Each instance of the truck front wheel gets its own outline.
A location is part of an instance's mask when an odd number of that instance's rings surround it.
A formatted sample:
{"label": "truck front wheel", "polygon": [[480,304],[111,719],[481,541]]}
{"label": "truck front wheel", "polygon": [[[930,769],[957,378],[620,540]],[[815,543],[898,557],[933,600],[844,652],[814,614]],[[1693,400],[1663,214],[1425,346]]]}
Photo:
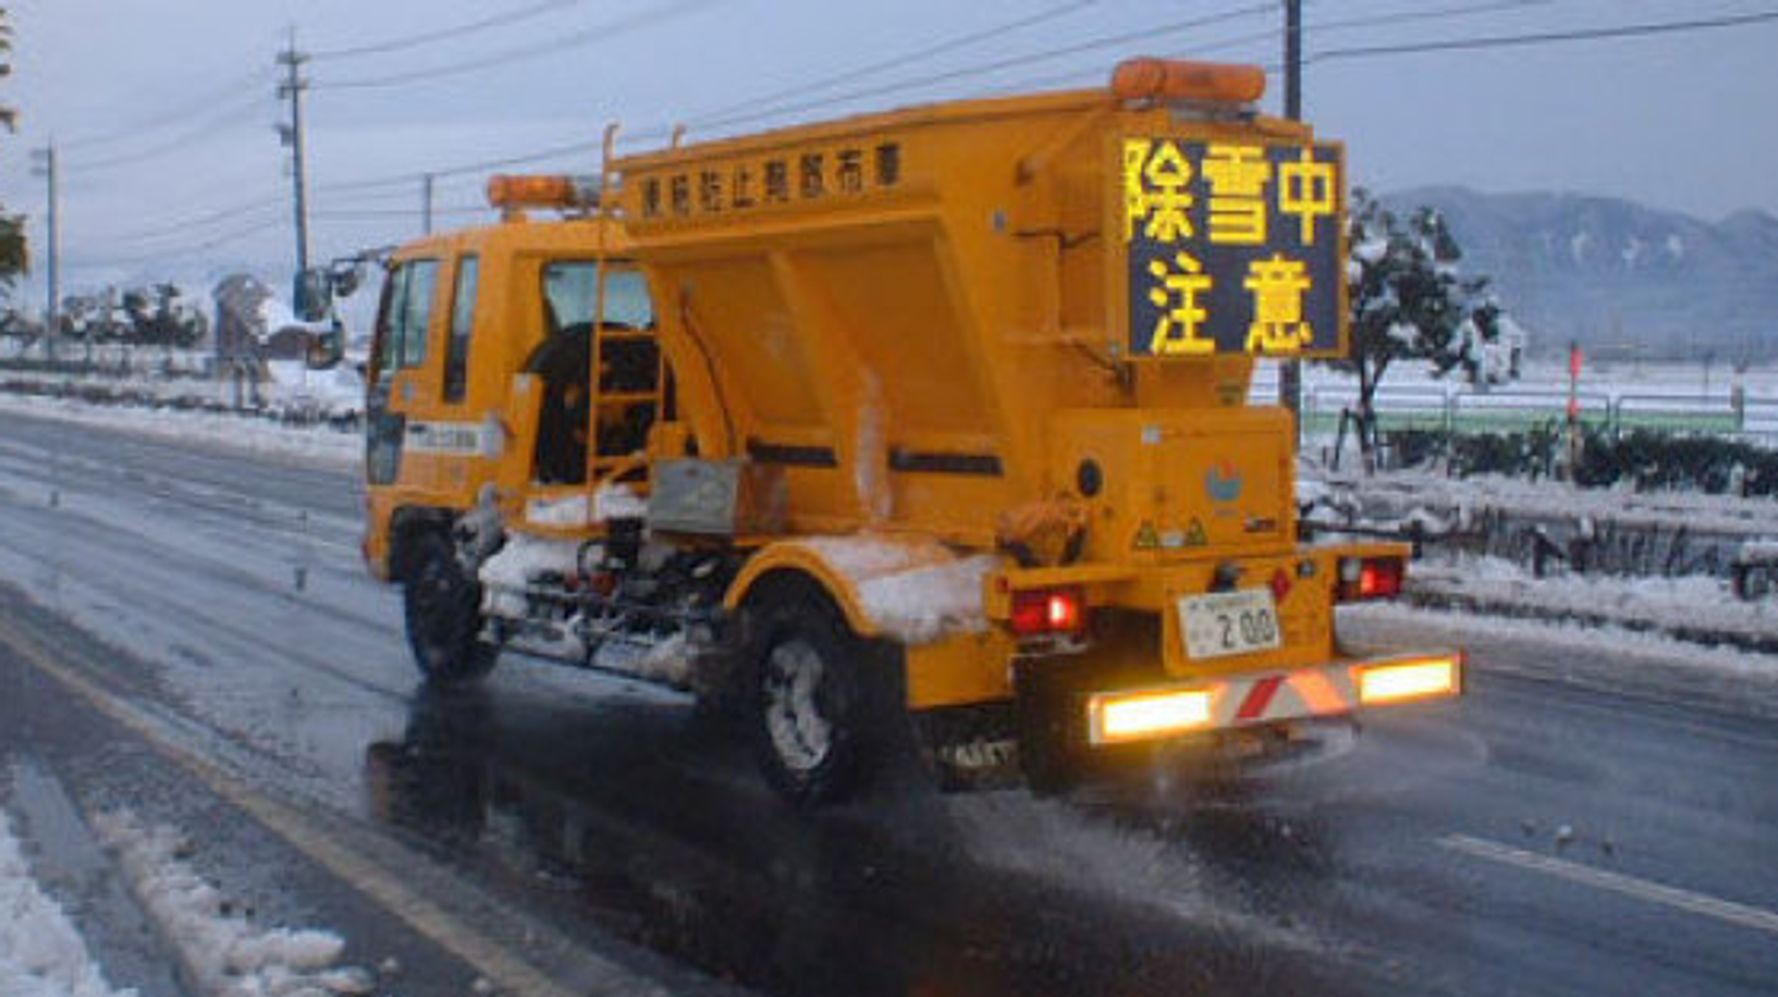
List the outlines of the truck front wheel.
{"label": "truck front wheel", "polygon": [[404,610],[407,636],[416,664],[428,681],[444,685],[468,683],[485,676],[495,664],[499,648],[481,638],[481,585],[462,568],[449,537],[438,531],[429,531],[412,539],[415,547],[408,562],[413,566],[404,583]]}
{"label": "truck front wheel", "polygon": [[773,786],[796,804],[807,806],[835,802],[855,793],[868,778],[880,770],[891,743],[895,711],[893,671],[884,647],[854,635],[826,594],[810,583],[789,580],[761,594],[746,611],[751,650],[750,727],[761,766]]}

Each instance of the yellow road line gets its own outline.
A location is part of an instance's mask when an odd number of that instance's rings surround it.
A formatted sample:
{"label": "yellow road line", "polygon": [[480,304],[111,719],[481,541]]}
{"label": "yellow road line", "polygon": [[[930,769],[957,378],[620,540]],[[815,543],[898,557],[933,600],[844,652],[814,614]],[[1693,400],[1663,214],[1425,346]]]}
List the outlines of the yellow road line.
{"label": "yellow road line", "polygon": [[[256,792],[247,783],[215,763],[174,742],[147,713],[108,692],[43,650],[30,638],[0,624],[0,641],[36,668],[82,698],[102,714],[145,739],[152,747],[308,857],[489,979],[503,991],[534,997],[577,997],[576,993],[559,985],[533,965],[406,886],[396,875],[354,852],[318,829],[314,822],[293,807]],[[603,963],[598,972],[626,994],[668,993],[666,989],[619,966],[589,954],[584,957]]]}

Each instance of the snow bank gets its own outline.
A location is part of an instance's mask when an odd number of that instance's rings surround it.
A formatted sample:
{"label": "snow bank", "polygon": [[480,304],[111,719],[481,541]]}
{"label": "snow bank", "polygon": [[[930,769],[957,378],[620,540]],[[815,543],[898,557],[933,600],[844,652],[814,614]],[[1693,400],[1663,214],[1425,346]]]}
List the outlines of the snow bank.
{"label": "snow bank", "polygon": [[136,994],[136,990],[112,991],[61,907],[43,892],[34,879],[6,814],[0,811],[0,993],[8,997],[104,997]]}
{"label": "snow bank", "polygon": [[1540,614],[1557,614],[1584,621],[1610,622],[1670,633],[1711,631],[1751,639],[1769,638],[1778,642],[1778,617],[1769,603],[1738,600],[1725,580],[1703,576],[1636,578],[1566,575],[1535,579],[1514,563],[1499,558],[1461,556],[1448,563],[1417,562],[1410,571],[1410,590],[1462,597],[1479,605],[1522,605],[1536,608]]}
{"label": "snow bank", "polygon": [[329,368],[315,369],[298,360],[272,360],[265,363],[270,380],[270,402],[273,407],[305,408],[325,417],[339,417],[362,413],[365,407],[366,387],[363,377],[351,366],[339,364]]}
{"label": "snow bank", "polygon": [[357,432],[342,432],[321,426],[294,427],[227,414],[115,407],[95,407],[78,401],[0,394],[0,412],[125,432],[178,443],[198,449],[300,459],[339,468],[356,467],[363,459],[364,436]]}
{"label": "snow bank", "polygon": [[884,635],[907,644],[929,643],[958,633],[981,631],[986,628],[982,591],[985,576],[1001,564],[994,554],[958,558],[937,542],[869,537],[817,537],[794,542],[814,553],[852,584],[864,612]]}
{"label": "snow bank", "polygon": [[267,994],[365,994],[374,989],[369,973],[359,968],[334,966],[346,944],[336,933],[312,929],[258,928],[223,893],[179,857],[188,847],[180,833],[168,826],[145,827],[127,810],[98,816],[93,823],[100,840],[117,855],[133,892],[177,949],[205,993],[227,997],[256,997]]}
{"label": "snow bank", "polygon": [[1737,554],[1737,562],[1744,565],[1778,566],[1778,540],[1762,539],[1745,541],[1741,544]]}

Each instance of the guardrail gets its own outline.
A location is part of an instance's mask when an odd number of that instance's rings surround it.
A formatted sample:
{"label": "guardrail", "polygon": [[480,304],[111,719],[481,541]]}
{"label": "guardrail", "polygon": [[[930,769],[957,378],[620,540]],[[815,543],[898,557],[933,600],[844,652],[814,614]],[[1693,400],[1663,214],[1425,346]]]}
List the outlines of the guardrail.
{"label": "guardrail", "polygon": [[[1581,422],[1591,428],[1616,434],[1636,429],[1729,436],[1778,445],[1778,398],[1696,394],[1614,393],[1584,390],[1576,396]],[[1380,387],[1373,400],[1381,432],[1416,429],[1464,434],[1521,431],[1537,425],[1566,424],[1569,396],[1565,391],[1507,390],[1481,393],[1412,385]],[[1311,386],[1304,390],[1302,429],[1307,436],[1333,435],[1338,429],[1342,412],[1357,408],[1357,391],[1348,387]],[[1255,402],[1274,402],[1274,392],[1255,392]]]}

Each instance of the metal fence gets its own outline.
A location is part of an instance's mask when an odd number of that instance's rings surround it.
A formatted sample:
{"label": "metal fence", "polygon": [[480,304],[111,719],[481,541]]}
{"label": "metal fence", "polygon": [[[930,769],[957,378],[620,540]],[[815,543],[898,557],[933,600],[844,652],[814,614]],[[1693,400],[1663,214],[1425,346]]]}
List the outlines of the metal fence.
{"label": "metal fence", "polygon": [[[1697,433],[1737,438],[1778,447],[1778,397],[1702,394],[1613,393],[1585,390],[1576,396],[1581,422],[1591,428],[1613,433],[1639,429],[1678,433]],[[1424,385],[1384,385],[1373,398],[1381,432],[1420,429],[1462,434],[1475,434],[1522,431],[1541,425],[1566,423],[1569,395],[1562,391],[1514,389],[1481,393]],[[1318,385],[1304,388],[1302,427],[1305,437],[1333,436],[1338,431],[1342,412],[1357,409],[1357,390],[1350,386]],[[1276,401],[1275,391],[1255,391],[1254,401],[1265,403]]]}

